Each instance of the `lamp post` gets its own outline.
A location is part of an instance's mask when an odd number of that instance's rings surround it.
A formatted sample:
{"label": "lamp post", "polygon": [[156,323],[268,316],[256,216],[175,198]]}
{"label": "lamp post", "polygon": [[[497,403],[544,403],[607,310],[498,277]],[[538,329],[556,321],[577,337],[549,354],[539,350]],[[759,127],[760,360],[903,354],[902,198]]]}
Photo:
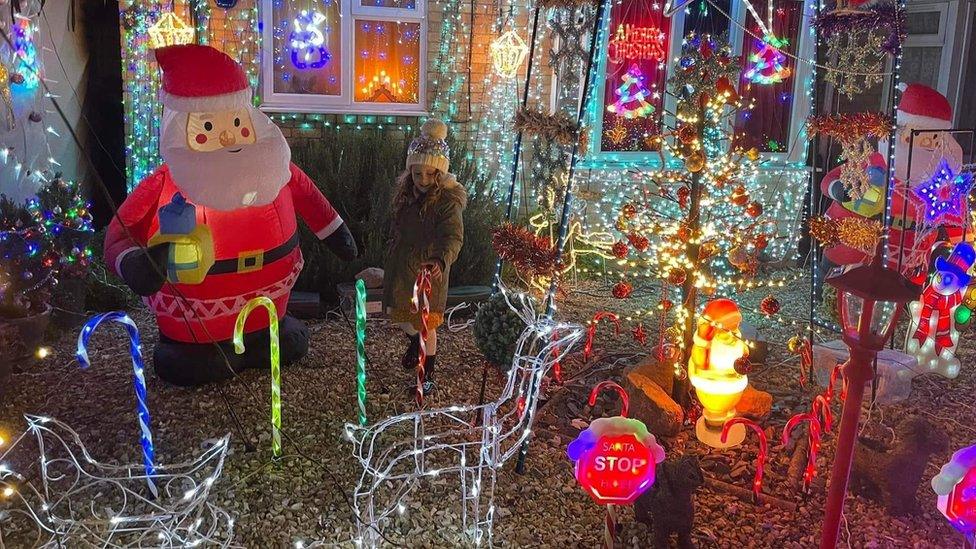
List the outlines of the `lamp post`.
{"label": "lamp post", "polygon": [[880,247],[871,263],[841,267],[828,276],[826,282],[836,288],[843,338],[850,351],[850,358],[843,368],[843,374],[847,387],[847,396],[843,406],[841,424],[830,482],[820,548],[833,549],[836,545],[848,482],[861,408],[866,382],[873,377],[872,364],[877,354],[893,334],[899,316],[904,305],[918,297],[921,290],[897,271],[889,268],[882,263],[882,255]]}

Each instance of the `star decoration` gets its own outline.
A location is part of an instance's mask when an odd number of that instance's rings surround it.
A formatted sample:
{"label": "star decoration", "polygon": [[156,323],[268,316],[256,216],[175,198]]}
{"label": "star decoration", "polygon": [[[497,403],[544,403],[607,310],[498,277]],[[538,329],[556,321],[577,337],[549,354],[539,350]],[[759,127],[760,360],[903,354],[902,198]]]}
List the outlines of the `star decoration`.
{"label": "star decoration", "polygon": [[626,129],[623,125],[618,122],[612,129],[606,132],[607,136],[614,145],[618,145],[623,142],[626,138],[628,133]]}
{"label": "star decoration", "polygon": [[928,224],[935,224],[940,222],[947,218],[960,218],[967,209],[967,198],[974,182],[972,172],[955,173],[944,157],[940,162],[933,176],[928,180],[923,182],[914,189],[914,193],[923,201],[925,209],[925,219]]}
{"label": "star decoration", "polygon": [[632,330],[632,334],[635,341],[642,345],[646,345],[647,339],[647,335],[645,331],[642,323],[640,323]]}

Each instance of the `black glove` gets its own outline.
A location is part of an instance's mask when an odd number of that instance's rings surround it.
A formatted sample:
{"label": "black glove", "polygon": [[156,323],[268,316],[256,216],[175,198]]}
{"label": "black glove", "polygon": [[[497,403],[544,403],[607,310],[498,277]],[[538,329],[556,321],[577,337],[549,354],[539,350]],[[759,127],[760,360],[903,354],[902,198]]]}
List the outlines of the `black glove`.
{"label": "black glove", "polygon": [[164,243],[149,248],[133,251],[126,254],[121,261],[119,268],[121,276],[126,283],[138,296],[149,296],[159,291],[166,280],[165,273],[169,251],[169,243]]}
{"label": "black glove", "polygon": [[324,242],[333,253],[343,261],[350,261],[358,257],[358,249],[354,238],[347,225],[343,222],[334,232],[324,239]]}

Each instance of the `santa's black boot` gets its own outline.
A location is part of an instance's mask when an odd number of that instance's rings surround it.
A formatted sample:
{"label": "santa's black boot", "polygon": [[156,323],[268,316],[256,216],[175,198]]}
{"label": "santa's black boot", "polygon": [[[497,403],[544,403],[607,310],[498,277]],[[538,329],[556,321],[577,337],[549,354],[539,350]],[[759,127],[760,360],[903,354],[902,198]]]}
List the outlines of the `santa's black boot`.
{"label": "santa's black boot", "polygon": [[[293,317],[286,315],[279,322],[279,358],[281,366],[289,366],[299,361],[307,354],[309,347],[309,332],[307,326],[301,321]],[[270,334],[268,329],[262,329],[244,335],[245,350],[242,362],[243,367],[248,368],[270,369]]]}
{"label": "santa's black boot", "polygon": [[154,349],[153,366],[157,376],[167,382],[179,386],[197,386],[231,378],[243,369],[241,356],[235,354],[232,342],[206,343],[186,343],[175,341],[160,333],[159,342]]}

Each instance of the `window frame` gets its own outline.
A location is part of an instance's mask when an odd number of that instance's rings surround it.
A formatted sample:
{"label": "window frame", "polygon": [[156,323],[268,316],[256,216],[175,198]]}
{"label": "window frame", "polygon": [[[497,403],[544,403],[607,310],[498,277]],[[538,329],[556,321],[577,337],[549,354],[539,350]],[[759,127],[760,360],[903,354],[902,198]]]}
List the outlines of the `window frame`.
{"label": "window frame", "polygon": [[[416,9],[361,6],[362,0],[334,0],[340,6],[341,30],[340,73],[341,77],[340,94],[335,96],[279,92],[274,91],[274,0],[261,0],[259,16],[262,32],[260,83],[261,99],[260,109],[267,112],[288,112],[326,114],[359,114],[405,116],[427,116],[427,101],[428,17],[426,0],[416,0]],[[355,101],[355,24],[360,21],[378,21],[398,23],[418,23],[420,28],[418,64],[418,103],[372,103]]]}
{"label": "window frame", "polygon": [[[806,146],[793,146],[793,140],[802,138],[801,129],[811,109],[806,90],[814,73],[809,62],[800,62],[790,59],[794,65],[793,82],[793,92],[794,102],[790,124],[790,135],[794,136],[783,153],[763,153],[764,158],[768,159],[767,167],[778,167],[791,163],[805,162],[807,153]],[[601,151],[600,147],[603,125],[602,112],[593,112],[595,119],[589,119],[591,148],[580,162],[581,167],[595,169],[615,169],[626,168],[638,163],[656,168],[663,168],[658,152],[616,151]],[[730,21],[728,38],[735,57],[741,57],[744,34],[743,28],[749,13],[741,2],[732,2],[730,15],[735,21]],[[808,60],[814,57],[815,41],[806,15],[816,0],[803,0],[804,18],[797,37],[796,56]],[[668,68],[668,75],[676,58],[680,55],[686,13],[683,9],[672,15],[670,26]],[[600,49],[598,60],[594,70],[598,82],[602,82],[607,66],[607,50],[610,39],[604,38],[599,45]],[[676,122],[673,115],[678,101],[670,94],[665,94],[663,125],[673,127]],[[600,85],[590,93],[600,110],[604,108],[604,87]],[[681,162],[664,150],[665,162],[670,166]],[[610,36],[608,16],[602,32],[604,37]]]}

